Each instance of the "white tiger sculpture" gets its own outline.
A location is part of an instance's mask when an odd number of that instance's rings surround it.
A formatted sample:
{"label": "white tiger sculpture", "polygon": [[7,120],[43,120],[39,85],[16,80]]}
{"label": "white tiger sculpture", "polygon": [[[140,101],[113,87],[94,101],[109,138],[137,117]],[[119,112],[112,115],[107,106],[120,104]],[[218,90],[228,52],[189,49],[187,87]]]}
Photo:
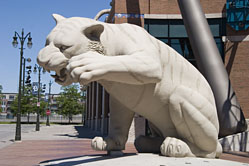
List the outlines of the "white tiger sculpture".
{"label": "white tiger sculpture", "polygon": [[66,18],[55,13],[53,16],[57,23],[55,27],[48,36],[46,42],[46,47],[41,50],[38,55],[37,62],[48,71],[52,70],[57,74],[53,76],[57,83],[63,85],[67,85],[78,82],[84,85],[94,81],[99,82],[110,93],[110,125],[109,134],[107,138],[95,137],[92,141],[92,147],[97,150],[115,151],[124,149],[128,136],[128,132],[135,112],[136,113],[148,119],[154,137],[149,137],[141,136],[134,142],[139,152],[161,152],[162,155],[176,157],[183,157],[190,156],[215,158],[219,156],[222,150],[221,146],[218,141],[219,127],[214,97],[211,88],[205,79],[198,70],[173,49],[150,35],[142,28],[138,26],[129,24],[110,24],[96,21],[91,19],[78,17]]}

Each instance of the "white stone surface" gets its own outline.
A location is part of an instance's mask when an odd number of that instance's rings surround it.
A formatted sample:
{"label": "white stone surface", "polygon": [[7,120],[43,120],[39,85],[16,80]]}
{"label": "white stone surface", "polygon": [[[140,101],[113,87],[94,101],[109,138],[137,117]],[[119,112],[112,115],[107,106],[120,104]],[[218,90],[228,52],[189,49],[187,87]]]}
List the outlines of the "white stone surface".
{"label": "white stone surface", "polygon": [[160,156],[153,154],[140,154],[136,155],[133,155],[113,158],[106,156],[100,156],[96,155],[90,156],[86,156],[78,157],[70,159],[60,159],[56,160],[46,163],[40,164],[40,166],[47,166],[51,165],[62,166],[81,166],[85,165],[90,166],[249,166],[249,164],[218,159],[195,158],[175,158]]}
{"label": "white stone surface", "polygon": [[[214,97],[211,88],[201,73],[184,58],[174,50],[162,42],[156,39],[146,32],[143,28],[130,24],[109,24],[96,21],[91,19],[78,17],[68,18],[58,15],[54,15],[57,24],[47,38],[46,47],[41,50],[37,59],[38,63],[48,71],[55,71],[56,75],[53,76],[56,82],[62,85],[68,85],[72,83],[79,83],[85,85],[91,82],[96,81],[103,85],[110,95],[110,128],[108,137],[103,139],[98,137],[92,140],[92,147],[97,150],[102,150],[115,151],[124,149],[128,136],[129,129],[135,113],[139,114],[149,120],[153,126],[156,134],[166,140],[159,147],[155,147],[164,155],[174,157],[196,156],[209,157],[214,157],[221,152],[221,147],[218,141],[219,128],[217,114]],[[153,143],[139,142],[138,146],[155,148]]]}

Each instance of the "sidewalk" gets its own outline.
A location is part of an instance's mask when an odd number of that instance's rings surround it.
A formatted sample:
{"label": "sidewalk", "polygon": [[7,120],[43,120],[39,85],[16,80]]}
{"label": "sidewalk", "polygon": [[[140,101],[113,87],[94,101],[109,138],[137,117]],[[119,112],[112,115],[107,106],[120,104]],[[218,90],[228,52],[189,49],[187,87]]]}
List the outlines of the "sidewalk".
{"label": "sidewalk", "polygon": [[[87,128],[81,126],[65,125],[53,125],[48,127],[46,126],[42,126],[39,132],[31,131],[28,133],[22,133],[22,142],[14,142],[13,144],[9,145],[4,148],[0,149],[0,166],[38,166],[39,164],[44,165],[49,161],[53,163],[53,161],[58,164],[51,164],[56,166],[69,165],[81,165],[82,162],[85,165],[95,165],[95,161],[107,165],[113,162],[119,163],[126,159],[133,159],[134,163],[141,160],[139,159],[158,158],[155,160],[159,161],[167,159],[166,157],[161,157],[157,155],[136,155],[136,151],[133,144],[128,143],[124,152],[127,155],[124,157],[112,159],[105,155],[107,152],[103,152],[92,150],[90,146],[91,139],[97,134]],[[227,154],[222,154],[221,159],[241,162],[245,163],[249,163],[249,152],[245,153]],[[207,163],[210,160],[203,159],[203,162]],[[249,164],[245,164],[239,163],[244,166],[249,166]],[[174,159],[170,159],[166,162],[168,162]],[[131,157],[127,157],[128,154]],[[146,164],[149,165],[148,161]],[[173,160],[176,162],[176,159]],[[99,161],[101,158],[101,162]],[[229,164],[225,164],[228,166]]]}

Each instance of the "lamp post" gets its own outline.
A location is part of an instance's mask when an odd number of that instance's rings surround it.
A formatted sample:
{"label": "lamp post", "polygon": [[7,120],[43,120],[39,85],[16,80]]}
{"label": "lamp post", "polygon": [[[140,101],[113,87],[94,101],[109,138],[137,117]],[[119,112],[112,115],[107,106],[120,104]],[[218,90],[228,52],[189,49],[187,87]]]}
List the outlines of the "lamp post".
{"label": "lamp post", "polygon": [[[40,66],[36,64],[35,63],[34,71],[32,72],[36,73],[38,68],[38,96],[37,103],[37,107],[40,107],[40,89],[41,91],[40,85],[40,81],[41,69],[43,69],[43,75],[45,72],[45,70]],[[38,108],[37,110],[37,116],[36,127],[36,131],[39,131],[40,129],[40,121],[39,123],[40,112]]]}
{"label": "lamp post", "polygon": [[27,35],[24,35],[24,29],[22,29],[21,37],[15,30],[15,32],[12,44],[15,49],[18,45],[18,41],[17,40],[18,38],[21,44],[20,53],[20,65],[19,80],[19,84],[18,101],[18,109],[17,113],[16,130],[15,141],[20,141],[21,139],[21,94],[21,89],[22,71],[22,66],[23,54],[24,46],[23,48],[24,43],[28,36],[28,38],[27,47],[30,48],[32,47],[32,40],[30,31]]}
{"label": "lamp post", "polygon": [[50,80],[49,85],[49,89],[48,102],[48,108],[49,112],[47,112],[47,117],[46,126],[50,126],[49,120],[49,116],[51,112],[50,99],[51,90],[51,86],[53,82]]}
{"label": "lamp post", "polygon": [[31,59],[29,58],[24,58],[23,56],[23,76],[22,85],[23,83],[22,88],[23,88],[22,91],[23,89],[22,95],[24,95],[25,89],[25,69],[26,65],[25,65],[27,60],[27,62],[31,62]]}

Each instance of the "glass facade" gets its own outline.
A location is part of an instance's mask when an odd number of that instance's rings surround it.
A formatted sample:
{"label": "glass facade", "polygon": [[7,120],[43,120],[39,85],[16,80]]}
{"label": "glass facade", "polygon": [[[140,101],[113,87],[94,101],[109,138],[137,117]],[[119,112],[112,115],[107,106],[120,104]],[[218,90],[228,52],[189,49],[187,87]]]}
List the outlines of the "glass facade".
{"label": "glass facade", "polygon": [[[196,61],[193,54],[191,47],[190,42],[187,35],[183,21],[184,20],[176,19],[145,19],[145,23],[144,28],[152,35],[170,46],[192,63],[195,67],[196,65]],[[225,26],[226,24],[225,19],[221,18],[217,18],[215,19],[208,19],[208,22],[210,26],[211,31],[214,37],[216,43],[221,55],[221,56],[224,61],[224,46],[222,40],[222,36],[225,36],[226,32]]]}

